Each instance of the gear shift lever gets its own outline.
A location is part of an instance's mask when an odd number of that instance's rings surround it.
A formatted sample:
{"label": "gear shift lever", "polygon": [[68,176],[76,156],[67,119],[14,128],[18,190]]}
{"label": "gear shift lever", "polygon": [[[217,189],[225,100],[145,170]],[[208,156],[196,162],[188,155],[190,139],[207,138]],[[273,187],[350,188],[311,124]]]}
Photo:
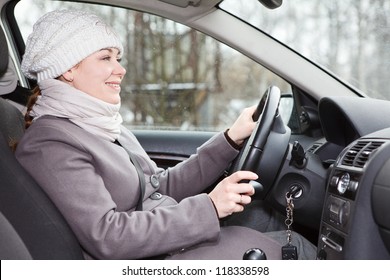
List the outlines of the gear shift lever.
{"label": "gear shift lever", "polygon": [[258,248],[251,248],[245,252],[243,256],[243,260],[267,260],[266,253],[265,255],[264,251]]}

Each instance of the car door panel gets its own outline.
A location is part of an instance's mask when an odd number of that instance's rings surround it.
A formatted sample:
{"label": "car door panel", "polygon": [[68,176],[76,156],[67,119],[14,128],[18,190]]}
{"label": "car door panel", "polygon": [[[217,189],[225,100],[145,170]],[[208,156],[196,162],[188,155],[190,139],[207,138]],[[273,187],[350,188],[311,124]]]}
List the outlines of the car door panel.
{"label": "car door panel", "polygon": [[166,168],[171,167],[184,160],[196,152],[196,149],[212,137],[216,132],[179,131],[169,131],[167,130],[155,131],[137,130],[133,132],[152,160],[154,160],[159,167]]}

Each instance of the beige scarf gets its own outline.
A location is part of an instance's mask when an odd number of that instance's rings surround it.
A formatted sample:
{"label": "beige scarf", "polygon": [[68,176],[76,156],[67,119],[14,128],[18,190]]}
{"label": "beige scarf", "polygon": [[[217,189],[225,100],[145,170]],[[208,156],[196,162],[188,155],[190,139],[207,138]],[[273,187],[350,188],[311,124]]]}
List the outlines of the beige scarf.
{"label": "beige scarf", "polygon": [[42,116],[48,115],[67,119],[89,132],[95,135],[110,141],[115,141],[120,136],[120,127],[123,119],[119,113],[120,104],[111,104],[89,95],[65,83],[55,79],[47,79],[38,83],[41,90],[41,94],[34,105],[30,114],[35,120]]}

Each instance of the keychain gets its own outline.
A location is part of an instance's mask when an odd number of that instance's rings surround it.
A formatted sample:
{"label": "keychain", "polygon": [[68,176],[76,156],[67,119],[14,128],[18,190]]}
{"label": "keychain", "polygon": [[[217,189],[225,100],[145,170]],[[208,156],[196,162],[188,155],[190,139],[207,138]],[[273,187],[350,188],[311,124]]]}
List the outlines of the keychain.
{"label": "keychain", "polygon": [[298,259],[297,248],[296,246],[292,245],[291,241],[292,237],[291,224],[292,226],[293,220],[293,211],[294,207],[292,195],[290,192],[287,192],[285,197],[286,199],[286,217],[285,224],[287,227],[286,233],[287,235],[287,244],[281,248],[282,256],[282,260],[296,260]]}

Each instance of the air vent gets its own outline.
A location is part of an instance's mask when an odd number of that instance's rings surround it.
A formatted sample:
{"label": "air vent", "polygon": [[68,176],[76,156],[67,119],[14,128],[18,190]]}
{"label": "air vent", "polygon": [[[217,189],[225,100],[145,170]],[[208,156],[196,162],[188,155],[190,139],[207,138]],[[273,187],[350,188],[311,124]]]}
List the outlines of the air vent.
{"label": "air vent", "polygon": [[307,152],[312,153],[313,153],[323,144],[319,143],[314,143],[307,151]]}
{"label": "air vent", "polygon": [[355,167],[359,168],[363,168],[365,164],[369,159],[373,152],[379,148],[384,142],[376,141],[359,141],[349,149],[345,154],[343,158],[342,163],[343,165]]}

